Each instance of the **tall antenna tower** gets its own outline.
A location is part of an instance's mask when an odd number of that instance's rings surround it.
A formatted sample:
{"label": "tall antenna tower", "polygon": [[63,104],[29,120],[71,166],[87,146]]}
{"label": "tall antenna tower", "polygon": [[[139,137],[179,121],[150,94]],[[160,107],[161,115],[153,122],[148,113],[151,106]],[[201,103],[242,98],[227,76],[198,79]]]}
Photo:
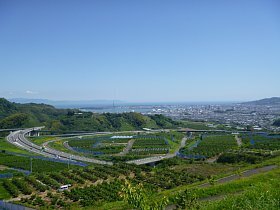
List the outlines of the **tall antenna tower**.
{"label": "tall antenna tower", "polygon": [[116,112],[116,108],[115,104],[116,96],[116,90],[115,88],[114,93],[113,106],[113,110],[115,114]]}

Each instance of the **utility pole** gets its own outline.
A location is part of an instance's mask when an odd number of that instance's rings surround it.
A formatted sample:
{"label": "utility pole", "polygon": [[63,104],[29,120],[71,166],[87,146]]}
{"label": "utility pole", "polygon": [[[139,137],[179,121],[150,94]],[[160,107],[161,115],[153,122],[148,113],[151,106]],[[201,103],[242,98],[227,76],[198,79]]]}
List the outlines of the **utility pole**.
{"label": "utility pole", "polygon": [[70,167],[70,162],[72,154],[71,156],[70,154],[68,161],[68,170]]}
{"label": "utility pole", "polygon": [[115,101],[113,99],[113,111],[115,114]]}
{"label": "utility pole", "polygon": [[32,156],[30,159],[30,171],[32,174]]}

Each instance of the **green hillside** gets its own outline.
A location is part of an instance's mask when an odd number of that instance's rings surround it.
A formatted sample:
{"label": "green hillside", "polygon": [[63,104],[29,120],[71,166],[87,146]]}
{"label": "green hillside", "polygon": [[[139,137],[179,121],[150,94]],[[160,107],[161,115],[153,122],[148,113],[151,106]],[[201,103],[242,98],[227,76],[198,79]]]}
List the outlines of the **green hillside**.
{"label": "green hillside", "polygon": [[76,109],[57,109],[52,106],[44,104],[34,104],[36,103],[22,104],[12,103],[1,97],[0,102],[0,129],[10,128],[29,127],[45,125],[46,128],[55,131],[69,131],[73,130],[86,131],[119,131],[140,129],[144,127],[153,128],[172,128],[181,125],[180,123],[161,115],[157,115],[149,117],[138,113],[130,113],[114,114],[110,113],[100,114],[94,114],[90,112],[82,112]]}

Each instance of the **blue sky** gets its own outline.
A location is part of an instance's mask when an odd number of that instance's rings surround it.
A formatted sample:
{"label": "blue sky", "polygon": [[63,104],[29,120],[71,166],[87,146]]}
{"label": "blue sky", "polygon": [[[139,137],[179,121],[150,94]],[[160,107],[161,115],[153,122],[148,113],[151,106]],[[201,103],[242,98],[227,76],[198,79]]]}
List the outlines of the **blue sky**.
{"label": "blue sky", "polygon": [[275,96],[279,96],[280,84],[280,0],[235,0],[229,1],[187,0],[125,0],[75,1],[67,0],[29,1],[0,0],[0,96],[8,98],[24,97],[29,98],[43,98],[59,100],[111,99],[135,102],[186,101],[240,101]]}

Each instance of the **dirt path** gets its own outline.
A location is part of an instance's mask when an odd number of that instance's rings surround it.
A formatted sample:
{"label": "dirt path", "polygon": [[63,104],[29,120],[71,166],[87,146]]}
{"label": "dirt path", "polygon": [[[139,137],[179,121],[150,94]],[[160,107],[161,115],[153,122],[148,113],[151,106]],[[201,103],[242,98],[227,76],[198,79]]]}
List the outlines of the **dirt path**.
{"label": "dirt path", "polygon": [[242,145],[242,141],[241,138],[238,137],[238,135],[235,135],[235,138],[239,147]]}
{"label": "dirt path", "polygon": [[135,139],[130,139],[132,140],[129,140],[125,148],[122,152],[118,153],[121,155],[125,155],[131,150],[133,145],[135,141]]}
{"label": "dirt path", "polygon": [[[235,174],[229,176],[216,180],[216,183],[221,184],[236,180],[243,177],[248,177],[257,174],[269,171],[275,168],[277,168],[277,165],[272,165],[268,166],[265,166],[261,168],[259,168],[248,170],[243,172],[239,175]],[[207,183],[205,183],[198,186],[199,187],[208,187],[212,185],[208,183]]]}
{"label": "dirt path", "polygon": [[[211,201],[220,200],[226,197],[226,195],[222,194],[224,195],[214,195],[212,196],[199,199],[199,201]],[[244,191],[238,191],[230,194],[233,196],[235,196],[240,194]]]}
{"label": "dirt path", "polygon": [[181,142],[180,148],[181,148],[185,147],[186,143],[186,141],[189,139],[186,137],[184,137]]}
{"label": "dirt path", "polygon": [[179,148],[173,153],[169,154],[170,155],[176,156],[180,149],[184,147],[185,147],[186,143],[186,141],[190,138],[186,137],[183,137],[180,144]]}
{"label": "dirt path", "polygon": [[[267,172],[273,169],[277,168],[277,165],[271,165],[269,166],[265,166],[261,168],[259,168],[248,170],[243,172],[239,175],[235,174],[219,179],[215,182],[221,184],[236,180],[242,177],[247,177],[265,172]],[[215,195],[208,197],[199,199],[199,201],[208,201],[221,199],[225,197],[225,195]],[[177,209],[176,205],[174,204],[170,205],[169,205],[164,209],[167,210],[172,210]],[[197,187],[203,188],[213,186],[208,183],[205,183],[200,185]],[[237,194],[242,193],[239,191],[237,192],[234,193]]]}
{"label": "dirt path", "polygon": [[69,146],[68,141],[64,141],[66,142],[63,142],[63,146],[69,150],[75,152],[76,152],[73,148]]}
{"label": "dirt path", "polygon": [[220,154],[213,157],[207,159],[206,162],[208,163],[212,163],[217,162],[215,161],[219,158],[222,153],[220,153]]}

